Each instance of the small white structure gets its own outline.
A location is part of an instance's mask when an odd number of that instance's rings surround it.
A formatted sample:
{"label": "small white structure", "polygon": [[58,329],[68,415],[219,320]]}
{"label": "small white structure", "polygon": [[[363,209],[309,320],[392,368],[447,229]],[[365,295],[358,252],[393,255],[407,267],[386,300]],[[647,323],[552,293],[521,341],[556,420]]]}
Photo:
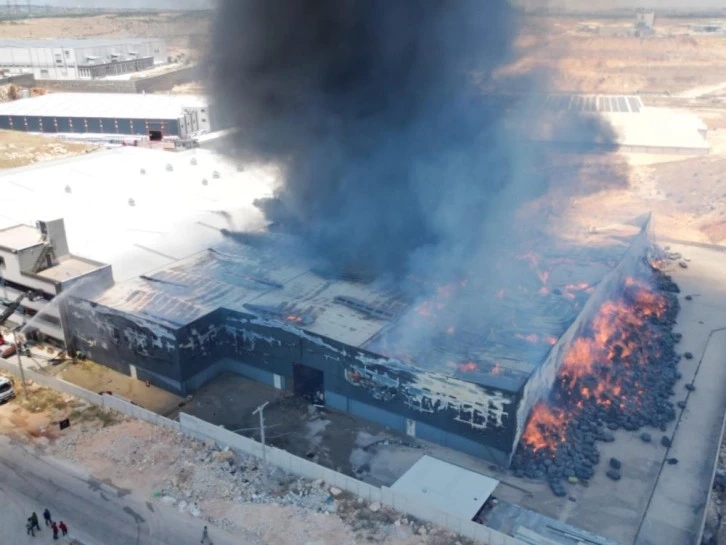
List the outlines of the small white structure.
{"label": "small white structure", "polygon": [[0,316],[7,310],[10,320],[19,326],[26,323],[34,316],[38,317],[32,321],[33,328],[62,346],[67,344],[64,312],[60,305],[47,305],[50,301],[82,280],[90,280],[100,288],[113,285],[112,266],[70,254],[63,219],[56,219],[51,221],[38,221],[35,227],[23,224],[14,225],[0,230]]}
{"label": "small white structure", "polygon": [[37,80],[59,80],[92,79],[140,71],[167,62],[167,55],[164,41],[159,39],[57,39],[55,40],[0,40],[0,69],[13,74],[33,74]]}
{"label": "small white structure", "polygon": [[655,22],[655,11],[641,11],[636,14],[635,28],[639,30],[652,30],[654,26]]}
{"label": "small white structure", "polygon": [[489,498],[498,485],[499,481],[426,455],[420,459],[402,476],[394,483],[391,489],[412,499],[431,506],[441,511],[466,520],[473,520],[484,504]]}

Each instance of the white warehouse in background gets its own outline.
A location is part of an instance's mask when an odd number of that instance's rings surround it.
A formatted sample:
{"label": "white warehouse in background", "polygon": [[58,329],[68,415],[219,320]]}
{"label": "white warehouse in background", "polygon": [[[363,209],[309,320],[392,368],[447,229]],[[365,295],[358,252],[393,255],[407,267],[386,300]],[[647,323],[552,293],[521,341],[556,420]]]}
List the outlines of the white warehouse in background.
{"label": "white warehouse in background", "polygon": [[58,80],[93,79],[141,71],[168,62],[164,40],[150,38],[138,39],[64,39],[42,40],[0,40],[0,70],[13,74],[33,74],[37,80]]}

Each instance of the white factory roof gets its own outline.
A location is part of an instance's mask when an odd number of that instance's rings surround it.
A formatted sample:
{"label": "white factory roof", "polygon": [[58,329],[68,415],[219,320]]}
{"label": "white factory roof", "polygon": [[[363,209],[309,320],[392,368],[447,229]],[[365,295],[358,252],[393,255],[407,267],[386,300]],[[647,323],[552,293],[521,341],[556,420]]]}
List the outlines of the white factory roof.
{"label": "white factory roof", "polygon": [[443,512],[465,520],[472,520],[499,484],[499,481],[429,456],[425,455],[395,482],[391,488],[395,493],[402,494],[424,505],[428,505]]}
{"label": "white factory roof", "polygon": [[207,106],[206,98],[196,95],[129,94],[121,93],[51,93],[41,96],[0,103],[0,116],[27,116],[128,119],[176,119],[181,116],[184,108],[203,108]]}
{"label": "white factory roof", "polygon": [[[71,254],[112,265],[116,281],[127,279],[187,257],[223,241],[220,229],[247,229],[263,226],[263,217],[251,203],[254,199],[271,194],[275,178],[274,173],[253,168],[238,172],[237,166],[209,150],[198,149],[177,153],[131,147],[123,147],[0,172],[0,229],[24,225],[34,225],[37,220],[64,218]],[[7,242],[22,246],[31,242],[38,236],[29,228],[11,230]],[[197,165],[191,165],[191,158],[196,158]],[[172,165],[173,171],[166,170],[168,164]],[[0,230],[0,246],[4,239]],[[220,178],[212,177],[215,170]],[[201,183],[206,177],[207,185]]]}
{"label": "white factory roof", "polygon": [[41,48],[45,47],[60,48],[98,47],[131,44],[142,44],[158,40],[155,38],[124,38],[120,39],[106,38],[76,39],[0,39],[0,48]]}
{"label": "white factory roof", "polygon": [[[696,154],[707,153],[710,147],[706,137],[707,126],[700,118],[688,112],[644,105],[640,97],[633,95],[571,95],[547,95],[537,99],[544,112],[576,111],[583,115],[600,115],[610,124],[615,134],[615,143],[625,151],[692,153]],[[550,133],[546,125],[539,137],[543,140],[550,140],[580,136],[577,132],[564,134],[559,131]],[[572,141],[567,143],[585,143]]]}

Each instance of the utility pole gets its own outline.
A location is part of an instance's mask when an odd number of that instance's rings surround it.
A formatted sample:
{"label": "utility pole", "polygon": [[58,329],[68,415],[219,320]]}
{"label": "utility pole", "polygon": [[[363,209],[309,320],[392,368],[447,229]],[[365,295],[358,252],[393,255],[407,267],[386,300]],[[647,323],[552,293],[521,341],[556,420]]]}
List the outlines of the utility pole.
{"label": "utility pole", "polygon": [[255,409],[252,414],[259,414],[260,424],[260,430],[262,450],[263,479],[263,483],[265,487],[267,487],[268,477],[266,457],[265,437],[264,418],[264,411],[265,407],[270,403],[266,402]]}
{"label": "utility pole", "polygon": [[21,347],[18,341],[17,328],[13,330],[14,341],[16,352],[21,378],[23,390],[24,397],[27,402],[28,396],[26,382],[25,378],[23,365],[21,355]]}

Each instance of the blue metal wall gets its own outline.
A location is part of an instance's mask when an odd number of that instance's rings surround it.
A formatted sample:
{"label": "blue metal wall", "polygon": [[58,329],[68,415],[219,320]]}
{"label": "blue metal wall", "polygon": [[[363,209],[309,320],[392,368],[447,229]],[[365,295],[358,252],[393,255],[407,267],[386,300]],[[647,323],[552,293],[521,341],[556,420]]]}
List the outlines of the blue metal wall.
{"label": "blue metal wall", "polygon": [[[234,311],[219,309],[187,325],[173,329],[93,304],[72,300],[69,304],[73,318],[68,328],[74,334],[74,343],[88,352],[95,360],[128,374],[130,365],[135,365],[137,376],[167,376],[171,381],[157,385],[185,394],[190,387],[197,388],[224,370],[235,372],[273,387],[275,374],[293,388],[293,365],[298,364],[322,371],[326,405],[406,434],[408,420],[416,421],[416,436],[504,465],[513,447],[514,423],[518,395],[470,384],[460,380],[431,374],[332,340]],[[353,378],[361,373],[369,373],[361,379]],[[505,410],[495,404],[506,403]]]}
{"label": "blue metal wall", "polygon": [[63,117],[31,116],[14,116],[0,115],[0,129],[30,132],[55,133],[96,133],[130,135],[148,135],[148,131],[155,130],[161,131],[165,136],[180,136],[180,127],[177,119],[130,119]]}

